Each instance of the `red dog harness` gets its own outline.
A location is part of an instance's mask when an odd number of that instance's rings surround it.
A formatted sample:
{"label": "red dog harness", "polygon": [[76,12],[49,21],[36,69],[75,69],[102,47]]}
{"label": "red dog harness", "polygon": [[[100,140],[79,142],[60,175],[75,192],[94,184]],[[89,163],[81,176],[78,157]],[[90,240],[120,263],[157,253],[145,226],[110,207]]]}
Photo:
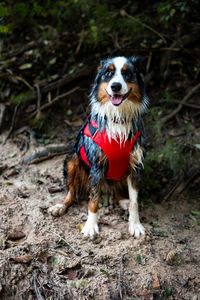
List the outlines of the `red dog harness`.
{"label": "red dog harness", "polygon": [[[108,136],[106,131],[98,131],[98,125],[92,120],[90,120],[85,127],[83,131],[83,134],[89,137],[102,149],[106,156],[109,162],[109,168],[106,175],[106,178],[112,180],[117,181],[122,179],[125,175],[127,171],[129,166],[130,154],[137,139],[141,135],[140,131],[137,132],[135,136],[125,142],[120,143],[112,138],[109,140]],[[79,153],[82,160],[91,168],[91,166],[87,158],[85,151],[84,146],[82,146]],[[94,136],[91,132],[91,126],[94,130]]]}

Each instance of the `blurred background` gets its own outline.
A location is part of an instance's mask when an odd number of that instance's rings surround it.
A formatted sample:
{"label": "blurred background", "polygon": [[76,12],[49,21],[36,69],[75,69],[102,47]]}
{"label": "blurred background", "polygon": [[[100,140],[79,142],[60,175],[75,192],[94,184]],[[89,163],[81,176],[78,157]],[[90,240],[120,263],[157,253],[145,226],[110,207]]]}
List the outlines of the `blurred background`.
{"label": "blurred background", "polygon": [[93,1],[77,0],[61,1],[45,0],[15,1],[9,0],[0,2],[0,131],[4,136],[1,141],[1,145],[11,138],[21,151],[28,149],[32,138],[36,142],[35,146],[40,145],[46,146],[52,142],[61,143],[67,143],[74,140],[77,131],[88,113],[88,97],[93,79],[100,59],[110,56],[122,55],[127,56],[138,55],[144,58],[144,68],[147,93],[150,99],[149,111],[145,119],[147,135],[147,152],[145,160],[144,175],[145,188],[142,192],[143,198],[149,201],[169,198],[174,194],[190,187],[190,193],[197,193],[199,175],[200,127],[199,117],[200,117],[199,85],[200,73],[200,5],[198,0],[134,1]]}

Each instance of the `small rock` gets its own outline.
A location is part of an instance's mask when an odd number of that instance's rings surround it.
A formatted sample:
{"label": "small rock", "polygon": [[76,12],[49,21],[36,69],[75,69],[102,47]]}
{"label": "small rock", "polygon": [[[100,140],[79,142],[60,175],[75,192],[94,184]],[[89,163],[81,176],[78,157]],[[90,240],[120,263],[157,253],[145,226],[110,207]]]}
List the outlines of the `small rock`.
{"label": "small rock", "polygon": [[178,279],[181,285],[184,287],[187,285],[188,281],[189,280],[186,280],[179,276]]}

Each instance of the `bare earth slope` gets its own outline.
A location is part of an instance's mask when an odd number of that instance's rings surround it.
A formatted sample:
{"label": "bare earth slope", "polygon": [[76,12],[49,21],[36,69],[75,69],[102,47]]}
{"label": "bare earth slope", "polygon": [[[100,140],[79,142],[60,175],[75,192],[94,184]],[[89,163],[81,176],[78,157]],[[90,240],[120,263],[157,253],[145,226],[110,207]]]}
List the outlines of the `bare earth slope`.
{"label": "bare earth slope", "polygon": [[[10,139],[4,146],[0,144],[1,157],[0,162],[2,170],[7,164],[7,169],[3,170],[0,179],[0,299],[103,299],[187,299],[195,300],[199,299],[200,289],[200,237],[195,215],[200,210],[199,203],[199,196],[191,195],[190,190],[183,193],[180,198],[166,203],[152,203],[140,209],[141,220],[145,227],[147,233],[145,238],[138,241],[129,236],[127,228],[127,213],[121,210],[113,200],[103,196],[102,205],[99,216],[100,222],[100,236],[93,241],[83,238],[79,230],[87,217],[87,201],[76,202],[65,215],[59,218],[54,218],[47,213],[47,208],[51,205],[63,200],[67,192],[62,189],[62,168],[64,156],[59,156],[37,164],[26,166],[21,164],[22,159],[29,154],[35,152],[34,148],[24,155]],[[55,193],[50,193],[49,188],[56,187],[59,191]]]}

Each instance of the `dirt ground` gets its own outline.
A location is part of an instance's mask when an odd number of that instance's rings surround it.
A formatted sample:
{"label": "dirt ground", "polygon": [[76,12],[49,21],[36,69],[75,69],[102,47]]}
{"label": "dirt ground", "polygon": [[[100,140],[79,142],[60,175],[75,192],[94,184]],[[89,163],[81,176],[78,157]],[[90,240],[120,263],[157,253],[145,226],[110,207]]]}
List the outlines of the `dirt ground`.
{"label": "dirt ground", "polygon": [[87,201],[76,202],[63,217],[55,218],[47,213],[48,207],[64,199],[67,191],[63,189],[62,176],[63,162],[65,155],[55,157],[37,164],[27,165],[21,164],[23,158],[36,151],[32,146],[27,153],[23,153],[12,139],[8,140],[5,146],[1,144],[5,136],[0,137],[0,164],[1,168],[0,187],[0,299],[40,299],[106,299],[179,299],[195,300],[200,299],[200,242],[199,229],[195,218],[200,209],[200,197],[193,192],[192,186],[179,197],[168,202],[152,203],[140,209],[141,222],[146,227],[146,237],[138,241],[128,235],[127,213],[121,210],[114,201],[105,195],[99,213],[100,235],[94,240],[84,239],[79,230],[86,220],[87,214]]}

